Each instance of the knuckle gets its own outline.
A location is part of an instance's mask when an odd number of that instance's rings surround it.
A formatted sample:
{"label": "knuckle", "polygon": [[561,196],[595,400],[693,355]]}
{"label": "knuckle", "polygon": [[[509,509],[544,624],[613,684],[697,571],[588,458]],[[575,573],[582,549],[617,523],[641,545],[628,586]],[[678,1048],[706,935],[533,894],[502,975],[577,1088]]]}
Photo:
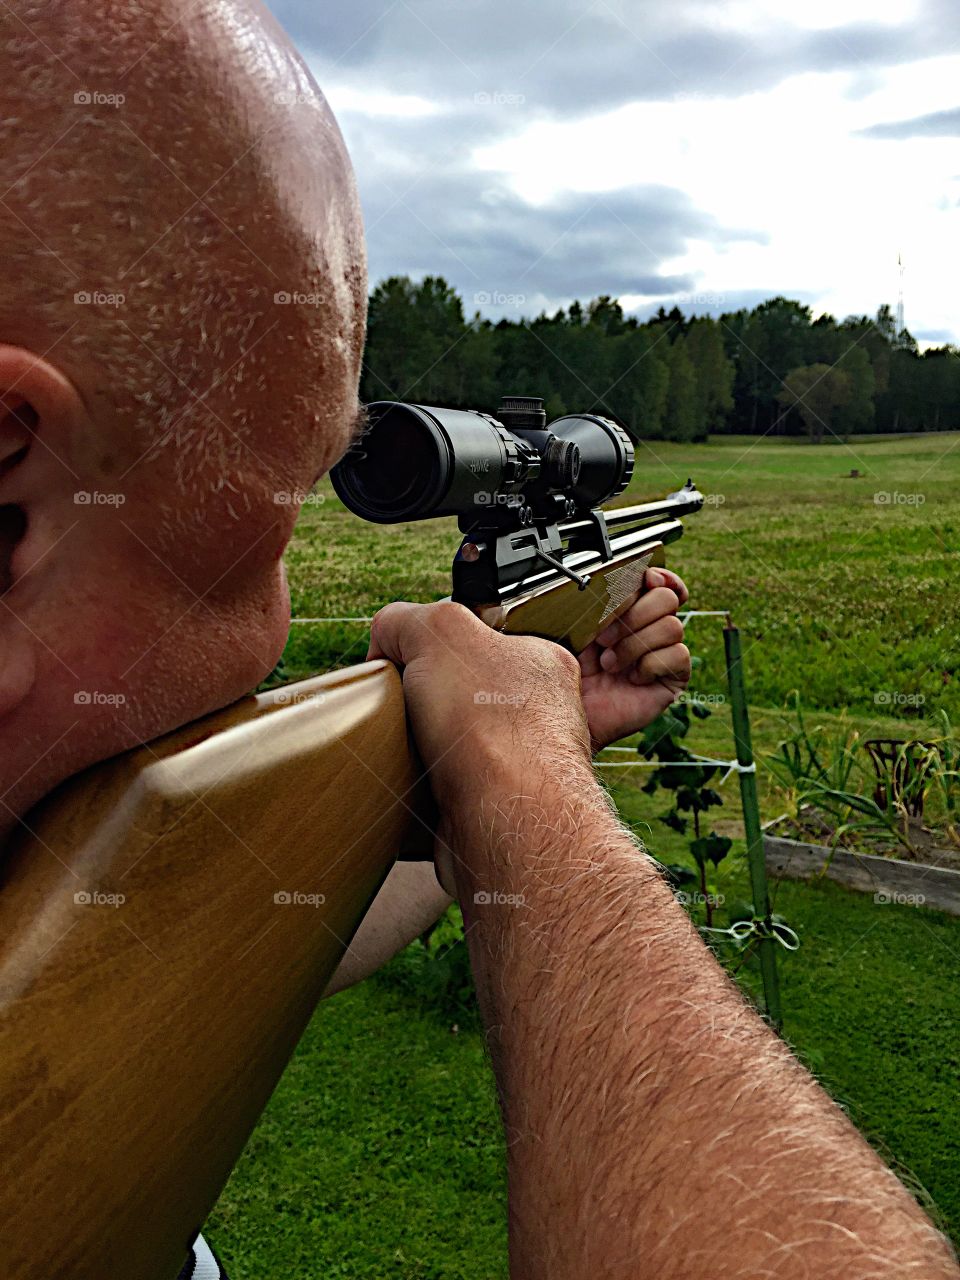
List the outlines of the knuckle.
{"label": "knuckle", "polygon": [[579,684],[581,669],[577,657],[571,652],[557,645],[550,646],[554,650],[553,659],[560,673],[569,680]]}
{"label": "knuckle", "polygon": [[657,674],[655,655],[648,651],[638,657],[635,665],[638,674],[646,678],[651,678]]}
{"label": "knuckle", "polygon": [[374,627],[381,625],[389,618],[389,616],[397,611],[399,605],[395,602],[386,604],[377,610],[372,619],[371,626]]}
{"label": "knuckle", "polygon": [[371,621],[370,629],[372,638],[380,637],[391,628],[392,623],[402,610],[399,604],[395,602],[386,605],[377,610]]}
{"label": "knuckle", "polygon": [[630,661],[648,651],[651,646],[647,643],[642,630],[637,632],[628,634],[615,645],[615,653],[621,662]]}
{"label": "knuckle", "polygon": [[554,642],[539,638],[529,638],[528,642],[532,668],[531,675],[537,680],[554,682],[579,683],[581,671],[577,657],[569,651]]}
{"label": "knuckle", "polygon": [[444,636],[460,633],[474,625],[481,625],[469,609],[462,605],[449,601],[440,601],[430,606],[431,629],[437,634]]}
{"label": "knuckle", "polygon": [[684,630],[683,624],[674,613],[665,620],[665,628],[668,640],[671,645],[678,644],[685,648],[683,644]]}

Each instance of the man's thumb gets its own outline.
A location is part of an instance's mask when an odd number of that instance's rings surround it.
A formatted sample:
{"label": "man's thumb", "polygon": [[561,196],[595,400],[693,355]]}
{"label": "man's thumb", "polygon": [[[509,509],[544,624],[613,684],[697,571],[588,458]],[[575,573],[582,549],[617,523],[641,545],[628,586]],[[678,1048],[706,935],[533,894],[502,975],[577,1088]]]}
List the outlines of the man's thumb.
{"label": "man's thumb", "polygon": [[369,646],[366,661],[384,657],[402,668],[410,659],[412,652],[412,636],[415,629],[419,630],[418,624],[425,606],[406,602],[396,602],[387,605],[378,611],[372,620]]}

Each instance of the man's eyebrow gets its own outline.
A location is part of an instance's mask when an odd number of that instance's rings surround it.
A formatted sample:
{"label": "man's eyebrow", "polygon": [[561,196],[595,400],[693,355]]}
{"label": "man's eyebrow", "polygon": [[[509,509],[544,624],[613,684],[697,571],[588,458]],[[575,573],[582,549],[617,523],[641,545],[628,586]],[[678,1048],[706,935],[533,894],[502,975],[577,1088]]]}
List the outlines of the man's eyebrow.
{"label": "man's eyebrow", "polygon": [[348,440],[347,449],[351,448],[361,440],[369,425],[369,418],[366,406],[362,403],[358,403],[354,416],[350,435]]}
{"label": "man's eyebrow", "polygon": [[[358,401],[351,424],[350,435],[337,461],[341,460],[351,448],[359,444],[369,425],[369,419],[366,406]],[[322,470],[318,473],[313,482],[314,486],[330,469],[325,465]]]}

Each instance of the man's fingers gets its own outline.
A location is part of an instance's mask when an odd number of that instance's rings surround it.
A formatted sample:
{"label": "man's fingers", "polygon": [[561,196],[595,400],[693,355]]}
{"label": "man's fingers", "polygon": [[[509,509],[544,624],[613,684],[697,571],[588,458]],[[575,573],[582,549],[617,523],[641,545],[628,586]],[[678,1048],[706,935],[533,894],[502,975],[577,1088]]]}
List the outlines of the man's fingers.
{"label": "man's fingers", "polygon": [[594,642],[585,648],[578,656],[582,676],[587,677],[599,674],[603,670],[600,660],[604,651],[598,643]]}
{"label": "man's fingers", "polygon": [[599,643],[606,649],[616,648],[626,637],[634,635],[661,619],[669,617],[675,617],[678,606],[678,598],[671,588],[660,587],[646,592],[617,620],[606,628],[597,638]]}
{"label": "man's fingers", "polygon": [[645,654],[627,676],[630,682],[636,685],[647,685],[658,681],[677,693],[689,682],[691,671],[691,659],[689,649],[682,643]]}
{"label": "man's fingers", "polygon": [[674,591],[681,606],[689,600],[689,592],[682,578],[668,569],[663,568],[647,569],[646,578],[646,585],[648,589],[658,586],[664,586]]}
{"label": "man's fingers", "polygon": [[683,626],[674,613],[658,619],[634,633],[627,635],[614,646],[603,651],[599,660],[603,669],[611,673],[629,667],[649,653],[661,649],[667,649],[682,642],[684,634]]}

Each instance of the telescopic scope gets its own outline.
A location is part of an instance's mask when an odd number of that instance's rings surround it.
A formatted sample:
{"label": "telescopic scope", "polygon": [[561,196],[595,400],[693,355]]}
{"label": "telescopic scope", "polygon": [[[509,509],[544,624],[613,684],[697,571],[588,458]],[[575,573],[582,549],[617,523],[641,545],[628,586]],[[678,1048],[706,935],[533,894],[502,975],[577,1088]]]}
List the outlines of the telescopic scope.
{"label": "telescopic scope", "polygon": [[495,417],[476,410],[458,410],[395,402],[377,402],[368,406],[368,428],[330,473],[336,493],[349,509],[370,522],[395,523],[440,516],[478,518],[515,512],[522,523],[595,508],[624,491],[633,472],[634,448],[625,430],[604,417],[589,414],[560,417],[548,426],[540,397],[505,397]]}

